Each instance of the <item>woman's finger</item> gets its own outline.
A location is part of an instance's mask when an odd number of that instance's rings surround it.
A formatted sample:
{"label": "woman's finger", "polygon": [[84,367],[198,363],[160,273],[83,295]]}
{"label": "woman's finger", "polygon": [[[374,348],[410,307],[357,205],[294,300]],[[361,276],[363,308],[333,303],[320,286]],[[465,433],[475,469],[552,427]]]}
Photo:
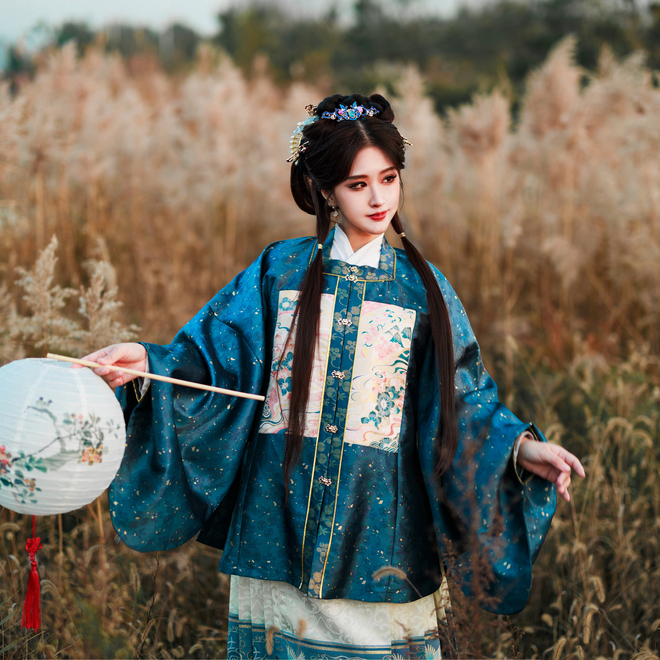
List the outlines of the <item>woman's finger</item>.
{"label": "woman's finger", "polygon": [[112,374],[108,377],[107,381],[110,386],[114,388],[118,387],[125,384],[128,380],[123,372],[112,372]]}
{"label": "woman's finger", "polygon": [[529,442],[521,447],[522,459],[548,468],[552,467],[560,472],[570,472],[571,468],[563,459],[561,455],[561,447],[547,443],[535,442]]}
{"label": "woman's finger", "polygon": [[580,476],[584,477],[585,475],[584,469],[578,458],[573,454],[562,447],[561,446],[548,443],[546,446],[550,448],[568,466],[576,471]]}
{"label": "woman's finger", "polygon": [[147,354],[144,346],[138,343],[121,343],[108,346],[87,355],[83,359],[87,361],[96,363],[100,366],[91,368],[95,374],[102,377],[113,387],[124,385],[136,376],[129,376],[123,372],[118,372],[109,367],[129,368],[144,372],[147,366],[146,361]]}
{"label": "woman's finger", "polygon": [[127,357],[128,351],[126,344],[114,344],[99,351],[100,355],[96,361],[100,364],[105,365],[113,365]]}
{"label": "woman's finger", "polygon": [[569,452],[566,452],[567,455],[564,460],[574,469],[579,476],[585,477],[585,471],[579,459],[574,455]]}
{"label": "woman's finger", "polygon": [[558,491],[566,501],[570,501],[570,497],[569,488],[571,482],[570,475],[562,479],[564,475],[560,475],[557,485],[557,489]]}
{"label": "woman's finger", "polygon": [[570,465],[566,463],[563,459],[554,453],[555,452],[550,451],[547,456],[546,461],[561,473],[570,473],[571,469]]}
{"label": "woman's finger", "polygon": [[567,488],[570,484],[571,480],[570,474],[566,473],[560,473],[556,480],[557,485],[563,489]]}
{"label": "woman's finger", "polygon": [[562,472],[570,473],[573,468],[579,476],[584,477],[585,475],[584,468],[577,457],[560,446],[549,443],[537,443],[539,444],[527,447],[528,451],[538,450],[535,457],[531,459],[551,465]]}
{"label": "woman's finger", "polygon": [[[106,347],[101,349],[87,355],[82,358],[82,360],[98,363],[99,359],[106,356],[108,351],[112,347]],[[70,368],[83,368],[83,365],[73,363]]]}

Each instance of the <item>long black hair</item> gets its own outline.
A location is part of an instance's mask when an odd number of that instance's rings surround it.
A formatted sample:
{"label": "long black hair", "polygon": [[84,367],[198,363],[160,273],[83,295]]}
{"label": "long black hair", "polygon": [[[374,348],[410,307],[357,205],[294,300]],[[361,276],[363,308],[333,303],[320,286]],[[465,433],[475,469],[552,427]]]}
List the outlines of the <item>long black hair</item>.
{"label": "long black hair", "polygon": [[[316,217],[316,236],[319,243],[325,242],[331,227],[330,208],[323,193],[333,192],[336,186],[348,178],[357,153],[366,147],[378,147],[399,172],[405,167],[404,140],[393,123],[394,113],[388,101],[378,93],[367,98],[356,94],[350,96],[334,95],[326,98],[315,109],[318,120],[305,126],[302,133],[303,151],[291,167],[290,184],[294,199],[302,210]],[[316,347],[324,282],[321,250],[316,255],[306,273],[291,327],[296,329],[292,367],[291,394],[283,473],[287,482],[291,468],[299,457],[304,430],[314,354]],[[426,289],[431,332],[435,347],[440,387],[442,431],[436,475],[440,476],[449,466],[456,451],[457,435],[454,395],[454,368],[452,334],[448,310],[436,279],[427,262],[406,236],[401,239],[408,258],[420,276]],[[324,112],[332,113],[342,106],[349,107],[355,102],[365,108],[375,108],[378,112],[373,116],[364,115],[360,119],[341,121],[320,118]],[[392,226],[399,235],[404,231],[397,211],[392,220]]]}

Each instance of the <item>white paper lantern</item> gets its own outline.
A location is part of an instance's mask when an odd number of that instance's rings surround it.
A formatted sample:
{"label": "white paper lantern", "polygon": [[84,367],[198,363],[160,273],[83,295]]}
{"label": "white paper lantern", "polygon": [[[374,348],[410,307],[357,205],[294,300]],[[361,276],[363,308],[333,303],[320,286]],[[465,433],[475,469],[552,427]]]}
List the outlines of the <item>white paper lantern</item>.
{"label": "white paper lantern", "polygon": [[115,476],[123,457],[126,435],[122,410],[112,391],[105,381],[87,368],[73,369],[68,364],[48,359],[26,359],[13,362],[0,368],[0,505],[20,513],[35,515],[47,515],[71,511],[92,501],[105,490]]}

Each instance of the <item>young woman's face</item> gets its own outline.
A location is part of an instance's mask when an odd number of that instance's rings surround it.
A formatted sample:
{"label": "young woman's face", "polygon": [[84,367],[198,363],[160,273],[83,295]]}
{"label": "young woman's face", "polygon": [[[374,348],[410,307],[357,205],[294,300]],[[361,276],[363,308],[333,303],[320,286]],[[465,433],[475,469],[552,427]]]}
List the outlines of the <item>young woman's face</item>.
{"label": "young woman's face", "polygon": [[389,226],[392,218],[398,209],[400,192],[399,173],[394,165],[378,147],[367,147],[358,152],[348,178],[336,186],[327,200],[333,206],[337,206],[341,212],[341,227],[348,237],[354,252],[384,232]]}

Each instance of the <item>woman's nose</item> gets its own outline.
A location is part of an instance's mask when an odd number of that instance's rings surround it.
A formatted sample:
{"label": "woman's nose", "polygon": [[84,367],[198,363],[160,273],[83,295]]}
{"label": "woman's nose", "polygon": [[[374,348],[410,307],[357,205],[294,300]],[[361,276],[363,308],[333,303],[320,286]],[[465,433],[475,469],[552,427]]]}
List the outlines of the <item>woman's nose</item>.
{"label": "woman's nose", "polygon": [[373,207],[377,207],[382,205],[384,201],[383,197],[380,191],[377,186],[374,186],[371,191],[371,196],[370,205]]}

